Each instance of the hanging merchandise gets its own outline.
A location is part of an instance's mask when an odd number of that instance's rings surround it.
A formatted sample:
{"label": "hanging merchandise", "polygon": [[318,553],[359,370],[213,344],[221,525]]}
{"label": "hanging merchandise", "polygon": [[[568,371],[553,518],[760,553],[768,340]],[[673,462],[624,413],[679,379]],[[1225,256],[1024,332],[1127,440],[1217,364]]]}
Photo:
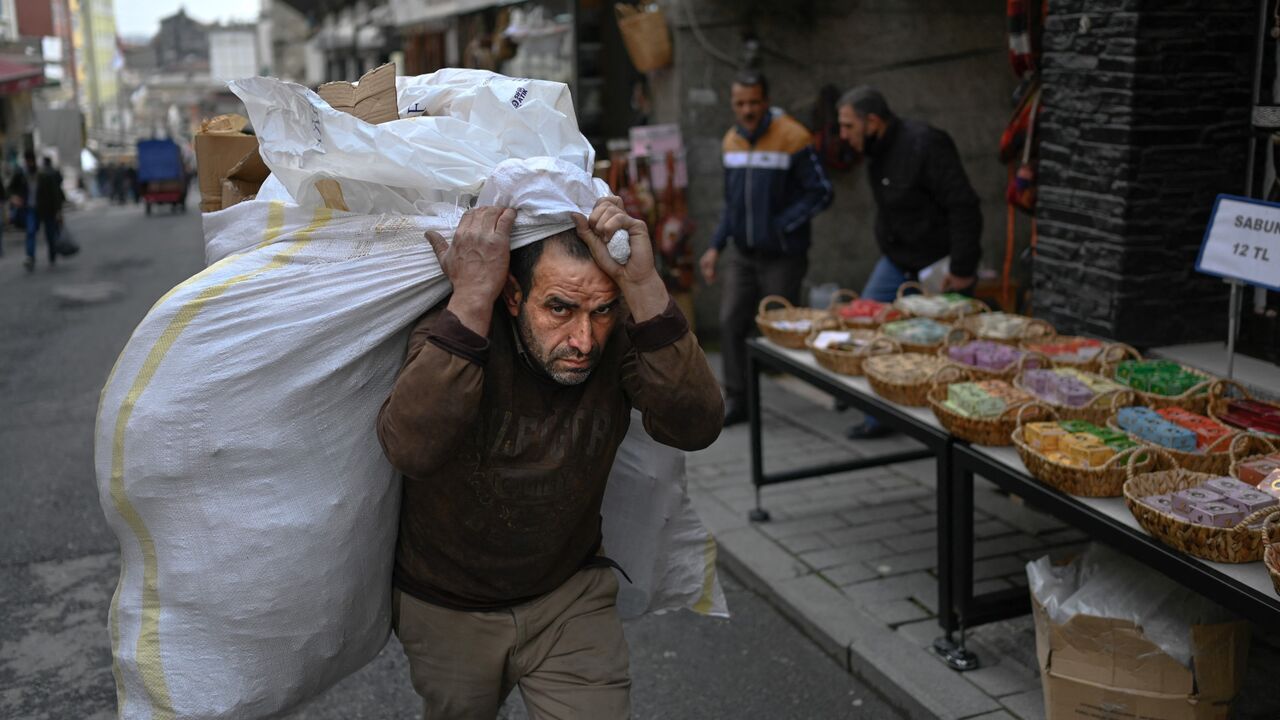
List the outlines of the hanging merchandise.
{"label": "hanging merchandise", "polygon": [[858,164],[859,156],[839,135],[838,110],[839,89],[834,85],[828,84],[821,87],[814,109],[811,125],[814,148],[824,167],[830,170],[849,171]]}
{"label": "hanging merchandise", "polygon": [[[1011,179],[1006,188],[1006,200],[1012,206],[1029,213],[1033,213],[1036,199],[1036,171],[1032,155],[1035,141],[1034,134],[1039,111],[1041,90],[1038,81],[1028,93],[1029,106],[1025,102],[1016,114],[1010,128],[1021,127],[1023,131],[1010,138],[1010,145],[1018,144],[1017,136],[1020,135],[1021,154],[1016,168],[1011,167]],[[1002,138],[1002,155],[1005,149],[1005,138]]]}
{"label": "hanging merchandise", "polygon": [[641,72],[648,72],[668,66],[672,61],[672,49],[670,36],[662,9],[656,3],[640,6],[618,2],[615,6],[618,26],[628,54],[637,70]]}

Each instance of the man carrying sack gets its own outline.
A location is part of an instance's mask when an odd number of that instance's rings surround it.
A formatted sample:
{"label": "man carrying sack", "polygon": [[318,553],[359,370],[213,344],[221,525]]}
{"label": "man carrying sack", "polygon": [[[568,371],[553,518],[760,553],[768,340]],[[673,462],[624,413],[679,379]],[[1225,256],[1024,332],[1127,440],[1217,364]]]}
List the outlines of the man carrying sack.
{"label": "man carrying sack", "polygon": [[[600,509],[606,481],[634,406],[641,411],[648,434],[662,443],[685,450],[703,449],[718,437],[724,406],[704,355],[655,270],[645,223],[625,215],[617,198],[601,198],[588,219],[575,214],[576,227],[510,252],[515,210],[480,207],[464,214],[450,243],[433,231],[426,235],[455,291],[448,301],[425,314],[412,332],[406,362],[377,420],[378,435],[388,459],[405,477],[394,574],[393,625],[408,657],[414,689],[424,698],[426,718],[494,719],[506,695],[518,684],[532,718],[625,718],[630,712],[629,654],[615,607],[617,580],[600,546]],[[619,229],[628,232],[631,255],[625,266],[611,259],[605,244]]]}

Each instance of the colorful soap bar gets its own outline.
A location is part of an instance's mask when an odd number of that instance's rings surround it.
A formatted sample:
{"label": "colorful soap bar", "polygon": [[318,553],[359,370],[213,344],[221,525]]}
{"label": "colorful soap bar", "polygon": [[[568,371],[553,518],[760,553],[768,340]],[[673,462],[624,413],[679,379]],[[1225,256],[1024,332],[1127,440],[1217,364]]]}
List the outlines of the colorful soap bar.
{"label": "colorful soap bar", "polygon": [[1116,452],[1105,445],[1095,436],[1085,433],[1074,433],[1066,436],[1061,442],[1062,449],[1077,464],[1083,467],[1092,467],[1104,465]]}
{"label": "colorful soap bar", "polygon": [[1196,434],[1192,431],[1168,421],[1149,408],[1141,407],[1126,407],[1117,412],[1116,421],[1122,429],[1146,441],[1172,449],[1187,452],[1195,452],[1197,445]]}
{"label": "colorful soap bar", "polygon": [[1063,438],[1067,435],[1067,431],[1055,422],[1035,422],[1027,424],[1024,428],[1024,438],[1028,445],[1045,453],[1058,450]]}
{"label": "colorful soap bar", "polygon": [[1271,472],[1258,484],[1257,489],[1279,499],[1280,499],[1280,469]]}
{"label": "colorful soap bar", "polygon": [[1197,524],[1220,528],[1231,528],[1243,521],[1247,514],[1238,508],[1225,502],[1212,501],[1193,504],[1186,514],[1190,521]]}
{"label": "colorful soap bar", "polygon": [[1232,477],[1216,477],[1205,481],[1202,486],[1221,494],[1229,494],[1233,492],[1247,491],[1253,491],[1257,489],[1253,486],[1242,482]]}
{"label": "colorful soap bar", "polygon": [[1173,506],[1177,511],[1186,514],[1190,513],[1192,505],[1213,502],[1223,502],[1223,495],[1207,488],[1189,488],[1172,493]]}
{"label": "colorful soap bar", "polygon": [[1228,448],[1225,442],[1220,442],[1223,438],[1232,434],[1231,430],[1209,418],[1178,407],[1161,408],[1156,411],[1161,417],[1180,426],[1192,431],[1196,436],[1197,448],[1203,450],[1212,446],[1219,452],[1226,452]]}
{"label": "colorful soap bar", "polygon": [[1013,339],[1022,335],[1029,321],[1028,317],[1000,312],[993,312],[974,316],[973,323],[979,336],[1003,339]]}
{"label": "colorful soap bar", "polygon": [[1078,362],[1085,362],[1094,358],[1100,353],[1103,347],[1102,342],[1091,338],[1072,338],[1068,340],[1060,339],[1029,345],[1028,349],[1041,353],[1055,360],[1064,360]]}
{"label": "colorful soap bar", "polygon": [[1141,499],[1141,502],[1157,510],[1167,513],[1176,514],[1173,505],[1172,494],[1160,494],[1145,497]]}
{"label": "colorful soap bar", "polygon": [[1240,462],[1236,467],[1236,476],[1243,482],[1257,486],[1275,470],[1280,470],[1280,455],[1268,455],[1260,458],[1256,458]]}
{"label": "colorful soap bar", "polygon": [[1205,377],[1181,367],[1176,363],[1165,360],[1125,360],[1117,366],[1115,376],[1117,380],[1136,390],[1167,396],[1181,395],[1206,381]]}
{"label": "colorful soap bar", "polygon": [[1223,502],[1233,506],[1242,511],[1246,516],[1277,504],[1277,498],[1253,488],[1248,488],[1241,490],[1236,490],[1223,493]]}
{"label": "colorful soap bar", "polygon": [[881,326],[882,332],[889,336],[902,342],[920,345],[930,345],[940,343],[950,328],[929,318],[911,318],[904,320],[894,321]]}
{"label": "colorful soap bar", "polygon": [[961,409],[962,415],[981,417],[992,417],[1001,415],[1007,407],[1004,400],[991,394],[974,383],[953,383],[947,387],[947,405]]}

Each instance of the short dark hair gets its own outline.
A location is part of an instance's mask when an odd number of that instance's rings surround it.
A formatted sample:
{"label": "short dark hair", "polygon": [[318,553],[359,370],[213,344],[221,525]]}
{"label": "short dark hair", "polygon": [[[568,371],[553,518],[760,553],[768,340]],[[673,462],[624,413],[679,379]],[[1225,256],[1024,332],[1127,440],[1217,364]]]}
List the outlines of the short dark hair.
{"label": "short dark hair", "polygon": [[873,86],[863,85],[848,91],[838,100],[837,107],[851,107],[860,118],[864,118],[872,113],[887,121],[892,120],[894,116],[883,94]]}
{"label": "short dark hair", "polygon": [[769,89],[767,79],[763,73],[755,70],[743,70],[738,72],[735,76],[732,84],[748,87],[759,86],[763,97],[769,97]]}
{"label": "short dark hair", "polygon": [[569,229],[512,251],[510,256],[509,271],[519,285],[526,300],[532,289],[533,276],[537,265],[546,247],[553,243],[561,247],[573,259],[593,261],[590,250],[573,229]]}

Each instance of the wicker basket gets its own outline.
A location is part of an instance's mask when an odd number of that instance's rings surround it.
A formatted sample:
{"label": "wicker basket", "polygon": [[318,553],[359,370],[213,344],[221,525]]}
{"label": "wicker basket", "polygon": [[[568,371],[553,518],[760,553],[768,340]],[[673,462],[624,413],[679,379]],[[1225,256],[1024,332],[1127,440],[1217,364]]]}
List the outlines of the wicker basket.
{"label": "wicker basket", "polygon": [[[1125,450],[1115,454],[1102,465],[1095,467],[1083,467],[1067,465],[1056,462],[1025,442],[1024,422],[1020,417],[1017,427],[1011,435],[1011,441],[1030,474],[1044,484],[1071,495],[1086,497],[1121,497],[1127,476],[1126,462],[1129,455],[1135,453],[1135,449]],[[1136,468],[1143,473],[1151,469],[1154,461],[1152,455],[1143,453],[1138,459]],[[1022,406],[1027,409],[1039,404],[1051,418],[1056,418],[1056,411],[1041,402]]]}
{"label": "wicker basket", "polygon": [[958,326],[967,330],[977,339],[990,341],[1013,346],[1019,346],[1025,342],[1043,341],[1056,335],[1056,331],[1052,325],[1043,319],[1033,318],[1028,318],[1019,335],[1011,338],[996,337],[984,334],[981,330],[981,322],[978,318],[978,314],[966,314],[957,322]]}
{"label": "wicker basket", "polygon": [[1263,533],[1264,537],[1264,564],[1273,582],[1273,587],[1278,595],[1280,595],[1280,513],[1269,516],[1264,525]]}
{"label": "wicker basket", "polygon": [[[809,333],[817,323],[830,317],[828,311],[810,308],[795,307],[785,298],[771,294],[760,301],[756,318],[756,324],[763,335],[776,344],[790,349],[803,349]],[[776,327],[777,322],[801,322],[806,321],[811,325],[803,329],[793,329]],[[770,309],[771,304],[781,305],[783,307]]]}
{"label": "wicker basket", "polygon": [[1140,503],[1142,498],[1200,486],[1214,475],[1180,469],[1170,455],[1157,448],[1147,448],[1163,464],[1163,468],[1140,474],[1135,470],[1132,453],[1127,468],[1128,479],[1123,487],[1126,505],[1139,523],[1145,530],[1165,544],[1183,552],[1210,561],[1228,563],[1246,563],[1261,560],[1263,555],[1263,541],[1261,529],[1255,523],[1280,511],[1276,506],[1255,512],[1231,528],[1216,528],[1198,524]]}
{"label": "wicker basket", "polygon": [[858,294],[852,290],[840,289],[832,297],[830,311],[832,315],[844,329],[875,329],[887,322],[904,318],[903,314],[890,303],[885,303],[883,308],[875,315],[870,317],[848,318],[838,314],[842,303],[837,302],[842,298],[847,298],[846,304],[858,299]]}
{"label": "wicker basket", "polygon": [[[964,328],[955,328],[944,339],[944,345],[937,350],[938,355],[954,365],[970,373],[977,379],[981,380],[990,379],[1011,381],[1025,369],[1046,368],[1051,366],[1048,357],[1036,352],[1024,350],[1020,358],[999,369],[992,369],[974,366],[951,359],[948,351],[952,346],[964,344],[972,341],[972,334]],[[1028,362],[1033,358],[1037,364],[1028,367]],[[961,338],[958,342],[955,338]]]}
{"label": "wicker basket", "polygon": [[1118,415],[1114,414],[1107,419],[1107,427],[1125,433],[1133,440],[1143,445],[1160,449],[1173,458],[1180,468],[1195,472],[1207,473],[1219,476],[1226,475],[1237,457],[1236,447],[1252,449],[1254,445],[1247,434],[1235,432],[1222,436],[1202,452],[1186,452],[1163,446],[1126,431],[1118,425]]}
{"label": "wicker basket", "polygon": [[[1256,398],[1245,388],[1237,382],[1231,380],[1219,379],[1210,385],[1208,393],[1207,410],[1207,415],[1214,420],[1224,424],[1229,424],[1220,419],[1219,415],[1226,412],[1230,401],[1240,399],[1249,400],[1270,406],[1280,410],[1280,404],[1273,402]],[[1257,430],[1247,430],[1249,432],[1270,437],[1280,438],[1276,435]],[[1237,395],[1228,396],[1227,390],[1233,390]]]}
{"label": "wicker basket", "polygon": [[[852,336],[870,340],[870,344],[856,351],[848,351],[817,347],[814,342],[823,328],[815,328],[805,342],[806,347],[810,350],[818,364],[835,373],[852,376],[860,376],[864,373],[862,367],[864,359],[877,355],[902,353],[901,347],[895,342],[878,334],[872,329],[857,329],[847,330]],[[840,324],[833,324],[838,329]]]}
{"label": "wicker basket", "polygon": [[[947,335],[945,334],[938,342],[926,344],[914,343],[906,342],[883,332],[883,326],[879,329],[883,336],[893,340],[901,346],[904,352],[924,354],[934,354],[944,345]],[[944,327],[951,328],[952,326],[948,323],[934,320]],[[901,320],[906,318],[898,318]]]}
{"label": "wicker basket", "polygon": [[946,382],[948,377],[958,377],[962,371],[952,365],[942,364],[928,377],[920,381],[904,382],[892,372],[893,365],[902,359],[910,356],[923,357],[940,362],[942,360],[933,355],[922,355],[918,353],[904,353],[896,355],[884,355],[867,358],[863,363],[863,371],[872,389],[883,398],[902,405],[919,407],[928,406],[927,394],[935,382]]}
{"label": "wicker basket", "polygon": [[[1198,414],[1206,414],[1209,395],[1207,390],[1217,379],[1201,371],[1179,364],[1181,368],[1203,378],[1202,382],[1198,383],[1180,395],[1174,396],[1167,396],[1136,390],[1132,390],[1141,404],[1154,409],[1173,407],[1179,407]],[[1112,363],[1104,363],[1099,374],[1114,380],[1119,361]]]}
{"label": "wicker basket", "polygon": [[1032,395],[1040,402],[1052,408],[1064,420],[1084,420],[1102,426],[1119,408],[1134,404],[1134,392],[1128,389],[1116,390],[1098,394],[1084,407],[1075,407],[1061,404],[1039,396],[1026,387],[1023,382],[1023,375],[1020,371],[1013,381],[1014,385]]}
{"label": "wicker basket", "polygon": [[[957,303],[946,312],[936,315],[923,315],[936,320],[947,320],[959,318],[970,314],[989,311],[988,306],[980,300],[972,299],[965,303]],[[927,294],[924,287],[917,281],[906,281],[898,289],[893,306],[907,317],[918,316],[902,306],[901,301],[908,290],[914,289],[920,294]]]}
{"label": "wicker basket", "polygon": [[1248,449],[1242,448],[1234,441],[1231,448],[1231,464],[1225,474],[1239,480],[1238,466],[1242,463],[1279,452],[1277,445],[1279,441],[1273,436],[1244,432],[1236,437],[1240,438],[1249,437],[1253,442]]}
{"label": "wicker basket", "polygon": [[660,8],[650,11],[640,10],[630,5],[619,3],[615,5],[618,25],[628,54],[637,70],[641,72],[648,72],[670,65],[672,60],[672,47],[668,30],[664,15]]}
{"label": "wicker basket", "polygon": [[[1034,405],[1032,419],[1047,417],[1051,411],[1046,406],[1036,403],[1021,404],[1009,407],[1000,415],[995,417],[969,417],[955,412],[946,406],[947,386],[953,382],[963,382],[971,379],[970,375],[961,369],[964,376],[950,382],[938,382],[933,385],[926,396],[935,415],[944,428],[955,437],[974,444],[988,446],[1007,446],[1011,444],[1011,435],[1018,426],[1024,410]],[[964,366],[951,365],[957,368]]]}
{"label": "wicker basket", "polygon": [[[1128,345],[1121,343],[1104,343],[1097,354],[1086,360],[1080,360],[1049,357],[1054,367],[1075,369],[1084,372],[1099,373],[1105,364],[1116,364],[1125,359],[1142,359],[1141,354],[1135,349]],[[1057,335],[1052,337],[1023,340],[1019,345],[1024,349],[1029,350],[1035,345],[1056,340],[1069,341],[1083,336],[1067,336]]]}

